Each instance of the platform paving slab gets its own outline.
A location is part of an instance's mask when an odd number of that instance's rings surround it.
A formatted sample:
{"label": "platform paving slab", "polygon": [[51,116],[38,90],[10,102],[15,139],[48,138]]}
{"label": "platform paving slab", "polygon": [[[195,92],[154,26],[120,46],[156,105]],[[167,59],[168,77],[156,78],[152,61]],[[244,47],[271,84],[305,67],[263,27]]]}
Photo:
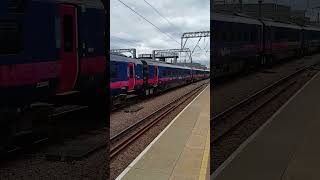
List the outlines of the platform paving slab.
{"label": "platform paving slab", "polygon": [[129,169],[122,179],[127,180],[142,180],[147,179],[172,180],[176,179],[183,180],[189,180],[198,179],[200,175],[205,148],[209,134],[210,96],[210,86],[208,86],[194,101],[179,114],[171,125],[139,160],[134,165],[130,165]]}
{"label": "platform paving slab", "polygon": [[234,154],[234,158],[227,164],[223,164],[220,173],[211,175],[211,179],[218,180],[243,179],[248,180],[291,180],[320,179],[320,143],[319,139],[320,135],[320,76],[319,74],[309,83],[294,97],[273,116],[259,133],[256,133],[256,137],[245,145],[243,149],[236,154]]}

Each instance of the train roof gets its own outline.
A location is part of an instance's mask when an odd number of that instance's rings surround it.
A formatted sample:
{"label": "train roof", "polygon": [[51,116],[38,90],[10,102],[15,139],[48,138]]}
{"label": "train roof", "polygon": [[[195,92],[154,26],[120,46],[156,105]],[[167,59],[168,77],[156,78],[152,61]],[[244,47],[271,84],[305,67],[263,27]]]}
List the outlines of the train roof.
{"label": "train roof", "polygon": [[139,59],[143,61],[144,61],[149,65],[157,65],[163,67],[179,68],[182,69],[188,69],[190,70],[191,68],[186,66],[182,66],[171,64],[158,61],[156,61],[148,59]]}
{"label": "train roof", "polygon": [[257,25],[262,25],[261,21],[260,21],[257,19],[247,16],[235,15],[235,14],[233,15],[217,13],[213,13],[211,20],[222,21],[238,23],[250,24]]}
{"label": "train roof", "polygon": [[110,54],[110,61],[119,62],[129,62],[137,64],[142,64],[142,62],[138,59],[136,59],[128,57],[122,56],[123,55]]}
{"label": "train roof", "polygon": [[320,31],[320,27],[308,26],[304,26],[303,28],[304,30],[315,31]]}
{"label": "train roof", "polygon": [[204,71],[210,72],[210,70],[205,69],[193,68],[192,67],[193,70]]}
{"label": "train roof", "polygon": [[280,22],[266,20],[262,20],[263,23],[267,26],[279,27],[286,28],[296,29],[301,30],[302,28],[302,27],[296,24],[292,24]]}
{"label": "train roof", "polygon": [[241,23],[248,24],[261,25],[262,27],[262,21],[266,26],[281,27],[286,28],[297,29],[301,30],[302,28],[302,27],[296,24],[287,23],[274,21],[272,20],[264,19],[260,20],[252,17],[238,14],[229,14],[213,13],[211,20],[225,21],[228,22]]}
{"label": "train roof", "polygon": [[87,7],[88,8],[104,9],[104,8],[103,4],[101,0],[33,0],[31,1],[46,2],[52,2],[65,3],[69,3],[78,5]]}

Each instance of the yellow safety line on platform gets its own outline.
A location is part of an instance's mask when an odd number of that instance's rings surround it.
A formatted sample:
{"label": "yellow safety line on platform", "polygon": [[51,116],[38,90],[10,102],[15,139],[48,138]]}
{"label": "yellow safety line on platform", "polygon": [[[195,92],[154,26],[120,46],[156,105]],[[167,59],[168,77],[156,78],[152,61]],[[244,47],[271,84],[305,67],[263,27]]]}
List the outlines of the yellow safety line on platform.
{"label": "yellow safety line on platform", "polygon": [[201,166],[200,171],[199,180],[206,180],[208,170],[207,170],[209,162],[210,145],[210,129],[209,129],[207,134],[205,150],[204,153]]}

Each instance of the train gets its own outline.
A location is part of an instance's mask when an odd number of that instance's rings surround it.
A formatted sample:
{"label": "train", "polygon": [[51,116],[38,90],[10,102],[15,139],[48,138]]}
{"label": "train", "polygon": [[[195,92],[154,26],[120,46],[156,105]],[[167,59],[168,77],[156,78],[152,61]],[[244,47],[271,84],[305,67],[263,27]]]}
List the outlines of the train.
{"label": "train", "polygon": [[213,39],[212,48],[213,52],[211,62],[213,67],[212,70],[212,78],[218,78],[232,75],[255,68],[267,65],[271,65],[283,60],[312,54],[320,51],[320,28],[311,26],[300,25],[293,23],[276,21],[271,19],[255,18],[242,14],[237,13],[231,14],[213,13],[211,21],[211,26],[213,29]]}
{"label": "train", "polygon": [[25,124],[20,122],[19,115],[31,108],[31,104],[35,102],[42,102],[76,93],[93,94],[104,93],[106,85],[106,64],[105,41],[105,22],[106,16],[104,6],[100,0],[29,0],[25,1],[7,0],[0,1],[0,105],[0,133],[1,143],[13,131],[17,131],[15,124]]}
{"label": "train", "polygon": [[208,70],[194,68],[183,66],[157,61],[150,59],[138,59],[132,58],[117,54],[110,54],[110,77],[111,99],[112,105],[122,104],[127,98],[130,95],[147,96],[155,94],[158,92],[162,92],[172,88],[188,84],[189,83],[205,79],[210,77],[210,71]]}
{"label": "train", "polygon": [[[128,95],[135,94],[147,96],[180,85],[209,77],[209,71],[141,59],[136,59],[119,56],[110,55],[110,71],[107,61],[105,37],[106,28],[105,24],[106,18],[106,13],[102,0],[96,0],[2,0],[0,4],[0,126],[0,151],[16,137],[37,132],[46,133],[54,114],[59,114],[92,105],[91,109],[104,112],[109,92],[113,100],[126,98]],[[107,80],[109,75],[111,76],[109,85]]]}

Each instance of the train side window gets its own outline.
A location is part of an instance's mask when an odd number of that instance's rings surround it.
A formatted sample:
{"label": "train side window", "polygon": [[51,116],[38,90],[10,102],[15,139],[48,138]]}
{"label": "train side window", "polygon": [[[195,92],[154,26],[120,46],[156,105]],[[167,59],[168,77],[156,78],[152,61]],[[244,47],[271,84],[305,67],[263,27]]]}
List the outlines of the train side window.
{"label": "train side window", "polygon": [[235,33],[234,32],[230,32],[229,35],[229,42],[230,42],[234,41]]}
{"label": "train side window", "polygon": [[251,42],[255,42],[256,40],[256,33],[255,32],[251,32],[251,38],[250,36],[251,40],[250,38]]}
{"label": "train side window", "polygon": [[235,34],[237,35],[235,39],[237,41],[243,41],[243,39],[242,32],[239,32]]}
{"label": "train side window", "polygon": [[241,35],[241,40],[243,41],[247,41],[247,32],[242,32]]}
{"label": "train side window", "polygon": [[244,32],[244,41],[246,41],[246,42],[250,40],[249,36],[250,36],[248,32]]}
{"label": "train side window", "polygon": [[232,34],[231,32],[231,41],[237,41],[238,39],[237,35],[238,37],[238,33],[237,32],[233,32]]}
{"label": "train side window", "polygon": [[158,69],[159,68],[155,67],[155,77],[159,76],[158,75]]}
{"label": "train side window", "polygon": [[23,39],[21,27],[16,23],[8,22],[0,22],[0,54],[17,54],[23,51]]}
{"label": "train side window", "polygon": [[73,43],[74,45],[73,40],[74,42],[73,35],[74,35],[73,32],[74,32],[73,27],[73,17],[69,15],[64,15],[64,22],[63,20],[64,28],[64,51],[67,52],[72,52],[73,50]]}
{"label": "train side window", "polygon": [[231,36],[232,36],[231,32],[226,32],[226,42],[230,42],[231,40]]}
{"label": "train side window", "polygon": [[221,38],[222,34],[218,31],[216,31],[213,36],[213,40],[214,39],[218,42],[220,42],[222,37]]}
{"label": "train side window", "polygon": [[227,41],[227,33],[226,32],[222,32],[222,41]]}
{"label": "train side window", "polygon": [[117,63],[111,62],[111,68],[110,68],[111,70],[110,74],[111,72],[110,76],[111,74],[111,79],[117,79],[118,77],[118,67]]}

